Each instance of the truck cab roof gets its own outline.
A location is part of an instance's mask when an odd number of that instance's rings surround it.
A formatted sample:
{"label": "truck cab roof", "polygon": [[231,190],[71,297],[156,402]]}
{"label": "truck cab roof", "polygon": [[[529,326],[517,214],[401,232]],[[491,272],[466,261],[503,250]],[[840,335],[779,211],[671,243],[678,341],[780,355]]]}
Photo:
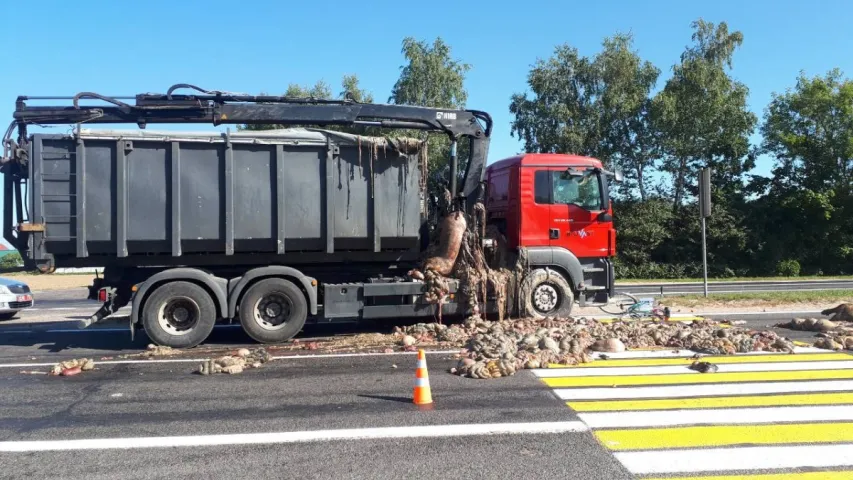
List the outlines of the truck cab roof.
{"label": "truck cab roof", "polygon": [[601,161],[595,158],[570,154],[536,153],[529,153],[506,158],[495,162],[486,168],[493,170],[507,168],[513,166],[561,166],[565,165],[578,166],[602,167]]}

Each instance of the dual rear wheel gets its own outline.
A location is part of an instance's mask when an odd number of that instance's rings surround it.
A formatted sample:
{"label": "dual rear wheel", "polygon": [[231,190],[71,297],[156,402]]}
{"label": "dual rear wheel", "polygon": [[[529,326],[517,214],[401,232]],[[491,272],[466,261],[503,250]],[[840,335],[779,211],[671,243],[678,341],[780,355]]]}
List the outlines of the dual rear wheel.
{"label": "dual rear wheel", "polygon": [[[164,284],[156,288],[147,298],[142,309],[141,318],[144,329],[154,343],[175,348],[191,348],[203,342],[212,332],[218,315],[214,300],[207,290],[192,282],[177,281]],[[257,282],[244,293],[238,309],[238,317],[245,332],[252,338],[261,343],[274,343],[288,340],[297,334],[303,327],[307,318],[308,307],[304,294],[295,284],[283,278],[267,278]]]}

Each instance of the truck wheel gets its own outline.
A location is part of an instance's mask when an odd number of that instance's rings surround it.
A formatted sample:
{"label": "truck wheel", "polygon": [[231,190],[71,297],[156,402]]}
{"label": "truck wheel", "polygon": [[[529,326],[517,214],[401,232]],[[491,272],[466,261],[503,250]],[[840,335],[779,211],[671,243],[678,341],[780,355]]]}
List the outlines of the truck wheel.
{"label": "truck wheel", "polygon": [[271,278],[262,280],[250,287],[241,300],[239,310],[239,317],[244,331],[252,338],[261,343],[274,343],[287,341],[300,332],[306,322],[308,309],[305,297],[300,289],[290,281],[280,278]]}
{"label": "truck wheel", "polygon": [[574,295],[568,282],[560,273],[549,269],[536,269],[529,273],[522,282],[520,292],[521,297],[522,315],[526,317],[540,318],[551,317],[566,317],[570,315],[574,304]]}
{"label": "truck wheel", "polygon": [[202,287],[190,282],[177,281],[165,284],[155,289],[146,300],[142,312],[142,323],[147,334],[154,343],[175,348],[188,348],[196,346],[205,340],[213,330],[216,319],[216,308],[212,298]]}

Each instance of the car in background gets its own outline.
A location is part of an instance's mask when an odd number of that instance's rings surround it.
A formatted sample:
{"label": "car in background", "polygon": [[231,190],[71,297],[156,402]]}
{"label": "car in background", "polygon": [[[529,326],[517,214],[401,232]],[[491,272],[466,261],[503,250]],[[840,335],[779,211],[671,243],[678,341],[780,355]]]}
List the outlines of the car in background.
{"label": "car in background", "polygon": [[34,302],[33,296],[28,285],[20,281],[8,278],[0,277],[0,320],[9,320],[13,318],[22,310],[33,307]]}

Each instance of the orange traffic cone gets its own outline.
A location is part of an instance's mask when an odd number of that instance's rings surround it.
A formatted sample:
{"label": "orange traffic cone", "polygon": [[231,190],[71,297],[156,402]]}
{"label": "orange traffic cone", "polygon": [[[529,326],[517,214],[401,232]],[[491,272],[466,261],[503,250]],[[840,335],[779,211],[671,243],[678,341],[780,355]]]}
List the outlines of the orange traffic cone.
{"label": "orange traffic cone", "polygon": [[418,350],[418,357],[416,373],[416,381],[414,389],[414,403],[417,405],[431,404],[433,402],[431,392],[425,354],[424,350]]}

